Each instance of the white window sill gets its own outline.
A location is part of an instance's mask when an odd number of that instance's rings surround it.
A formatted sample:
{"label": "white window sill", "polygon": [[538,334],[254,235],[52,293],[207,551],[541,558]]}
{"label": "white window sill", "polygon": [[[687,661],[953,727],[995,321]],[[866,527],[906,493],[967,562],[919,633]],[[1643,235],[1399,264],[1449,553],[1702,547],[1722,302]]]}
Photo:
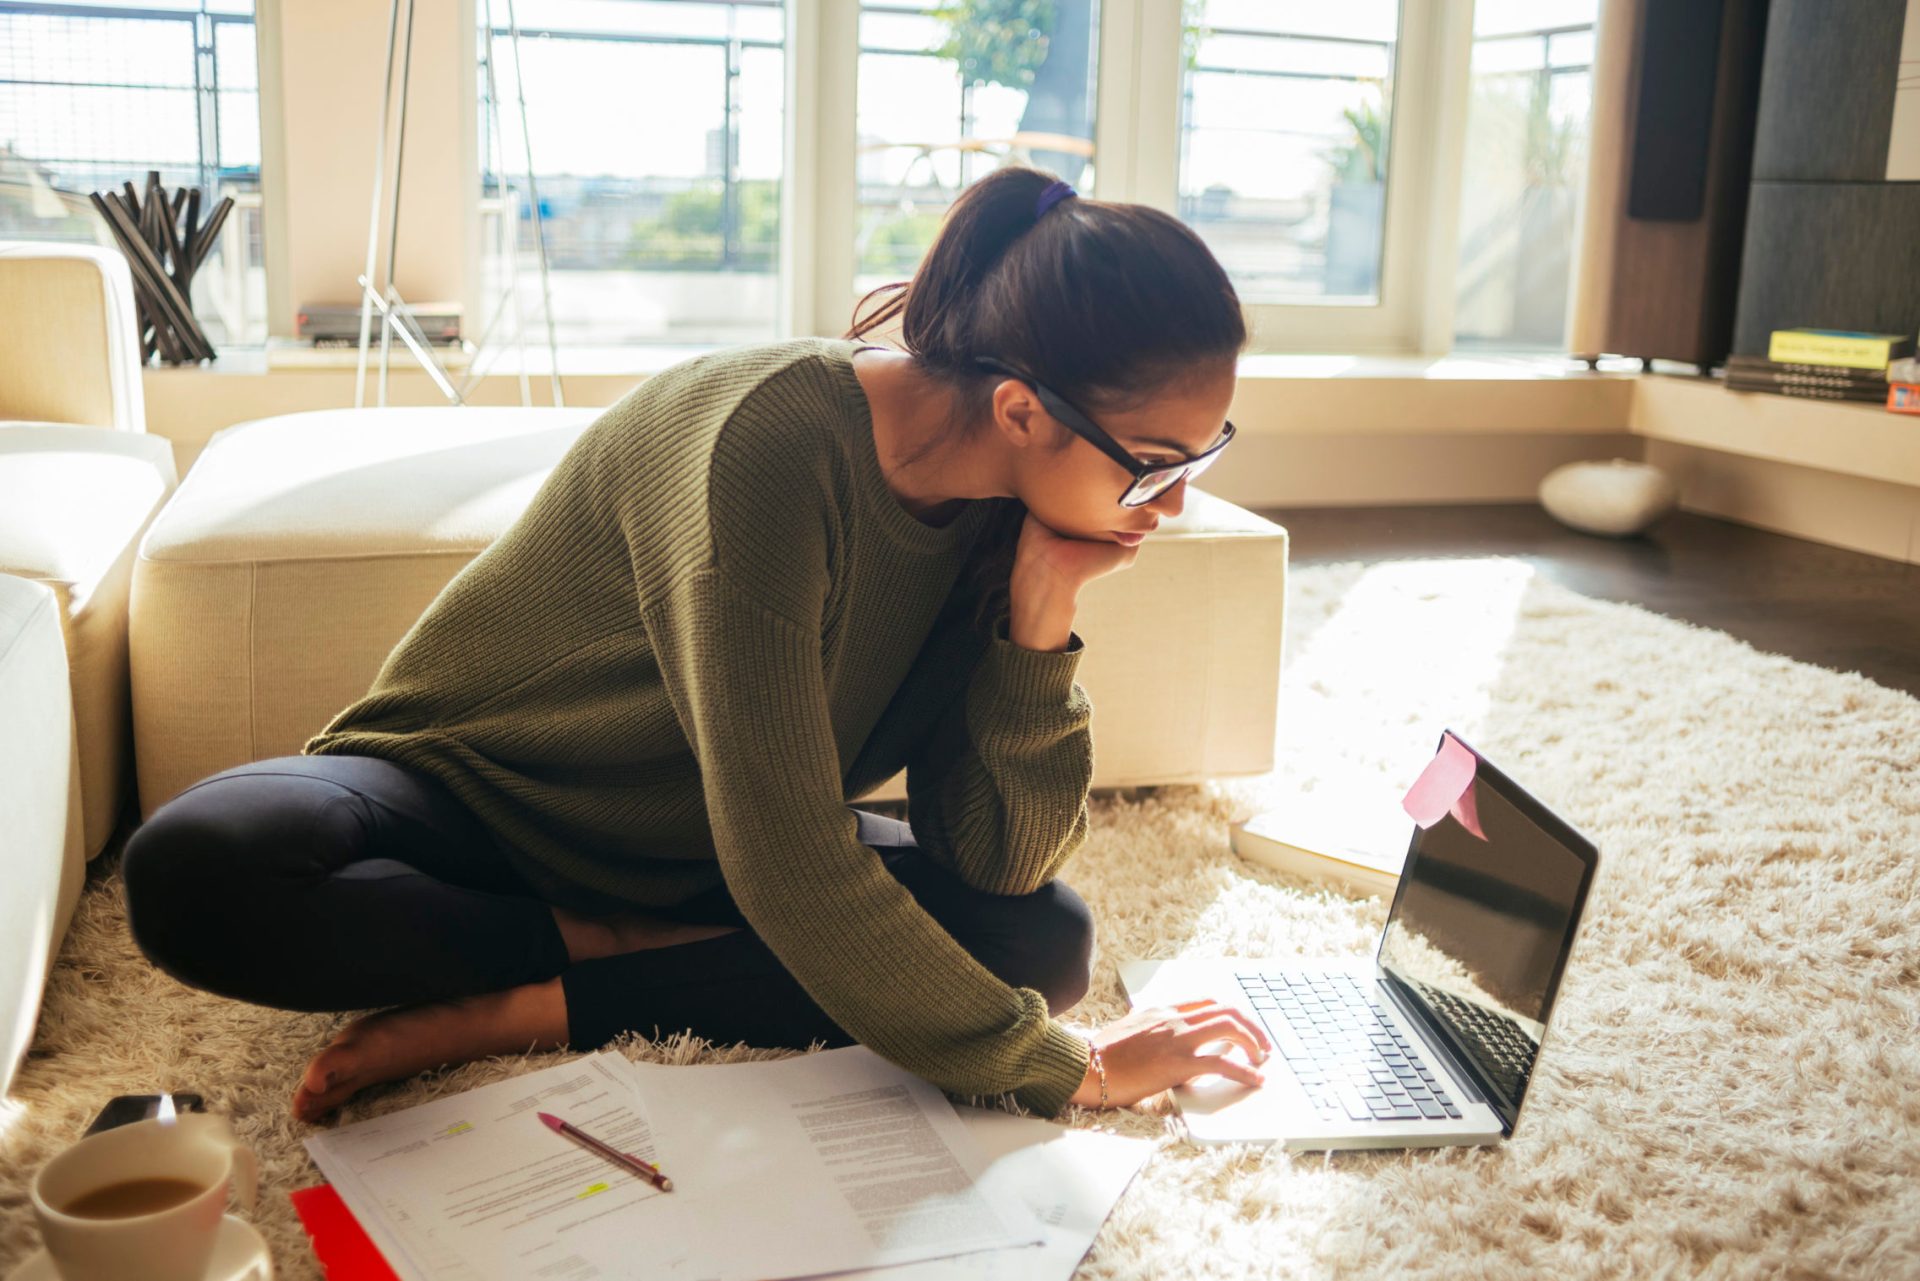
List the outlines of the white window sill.
{"label": "white window sill", "polygon": [[[233,346],[222,348],[216,360],[201,366],[149,366],[149,372],[259,376],[283,372],[356,371],[359,359],[357,347],[316,348],[296,341],[273,340],[266,346]],[[713,344],[591,347],[575,345],[560,348],[560,375],[589,377],[650,375],[696,355],[723,349]],[[439,364],[456,382],[468,373],[477,354],[473,349],[431,348]],[[485,377],[517,376],[521,356],[516,348],[496,349],[485,360]],[[391,375],[422,375],[422,366],[405,346],[396,341],[387,356]],[[547,376],[549,365],[546,347],[528,344],[525,366],[529,375]],[[370,374],[377,372],[380,356],[377,342],[369,350],[367,361]]]}
{"label": "white window sill", "polygon": [[[1333,379],[1495,382],[1593,377],[1587,364],[1567,356],[1527,352],[1476,351],[1438,356],[1405,355],[1250,354],[1240,357],[1239,379]],[[355,371],[359,360],[356,347],[314,349],[298,342],[275,342],[266,347],[224,347],[215,361],[201,366],[148,366],[147,373],[165,375],[184,373],[254,377],[286,371]],[[640,377],[657,373],[694,356],[725,349],[718,344],[660,344],[600,347],[573,345],[559,350],[561,377]],[[494,351],[485,364],[485,378],[518,377],[521,353],[515,348]],[[456,383],[469,372],[476,353],[436,347],[434,354]],[[391,376],[416,376],[423,372],[411,352],[396,343],[388,357]],[[529,376],[547,377],[549,362],[545,345],[528,344],[524,361]],[[1638,360],[1609,357],[1602,361],[1598,373],[1612,375],[1639,373]],[[378,370],[378,347],[367,356],[369,373]]]}
{"label": "white window sill", "polygon": [[[1437,356],[1286,354],[1242,355],[1238,369],[1239,379],[1346,379],[1482,381],[1526,381],[1594,376],[1586,363],[1567,356],[1530,353],[1469,352]],[[1598,373],[1605,375],[1637,374],[1641,369],[1637,359],[1603,358]]]}

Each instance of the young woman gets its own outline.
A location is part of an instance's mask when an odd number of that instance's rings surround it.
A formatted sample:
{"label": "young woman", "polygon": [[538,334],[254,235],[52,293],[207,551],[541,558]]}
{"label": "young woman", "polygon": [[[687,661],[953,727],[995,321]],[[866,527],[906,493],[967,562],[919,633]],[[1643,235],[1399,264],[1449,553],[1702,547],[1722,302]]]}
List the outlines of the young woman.
{"label": "young woman", "polygon": [[[451,580],[390,654],[370,690],[294,754],[207,777],[164,804],[130,839],[123,862],[131,929],[149,958],[184,982],[235,998],[301,1011],[392,1008],[352,1022],[309,1064],[292,1106],[313,1121],[367,1085],[490,1054],[600,1045],[627,1030],[802,1048],[859,1042],[943,1088],[966,1095],[1012,1094],[1033,1111],[1127,1104],[1206,1072],[1256,1085],[1268,1045],[1257,1025],[1211,1000],[1137,1012],[1085,1038],[1055,1020],[1087,990],[1093,929],[1084,902],[1056,876],[1087,834],[1091,706],[1073,679],[1084,645],[1071,626],[1083,584],[1122,567],[1233,434],[1225,419],[1245,332],[1235,291],[1203,243],[1180,221],[1148,207],[1083,199],[1041,170],[1001,168],[962,193],[913,279],[842,339],[807,338],[733,348],[688,360],[651,378],[585,428],[513,526]],[[906,823],[847,805],[904,766],[910,798]],[[904,353],[856,341],[898,316]]]}

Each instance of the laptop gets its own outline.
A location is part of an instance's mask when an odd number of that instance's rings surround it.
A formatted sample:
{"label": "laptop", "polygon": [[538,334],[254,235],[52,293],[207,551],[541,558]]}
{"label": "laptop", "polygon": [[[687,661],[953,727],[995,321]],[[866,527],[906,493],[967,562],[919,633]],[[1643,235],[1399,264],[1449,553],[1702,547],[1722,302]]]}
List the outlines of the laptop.
{"label": "laptop", "polygon": [[1377,953],[1371,962],[1328,966],[1237,958],[1122,962],[1120,978],[1133,1006],[1168,1005],[1202,996],[1246,1010],[1265,1026],[1274,1045],[1261,1088],[1243,1086],[1213,1074],[1172,1091],[1189,1136],[1195,1143],[1268,1142],[1299,1150],[1492,1144],[1512,1135],[1526,1095],[1598,861],[1597,847],[1453,733],[1474,757],[1473,808],[1482,839],[1450,813],[1428,828],[1415,828]]}

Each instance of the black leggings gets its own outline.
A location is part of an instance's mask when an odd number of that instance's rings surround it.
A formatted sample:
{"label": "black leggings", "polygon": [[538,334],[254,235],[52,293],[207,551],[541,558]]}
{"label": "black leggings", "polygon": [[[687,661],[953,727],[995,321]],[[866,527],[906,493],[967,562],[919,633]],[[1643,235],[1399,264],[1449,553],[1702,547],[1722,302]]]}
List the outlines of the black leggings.
{"label": "black leggings", "polygon": [[[804,1048],[817,1039],[835,1047],[854,1043],[790,975],[741,915],[724,885],[677,906],[641,909],[670,919],[743,927],[720,937],[571,963],[551,910],[513,868],[478,819],[436,779],[371,756],[293,756],[256,761],[205,778],[162,805],[129,839],[122,862],[130,924],[139,947],[162,969],[189,985],[248,1002],[306,1011],[355,1010],[468,996],[561,977],[573,1049],[592,1049],[631,1029],[652,1037],[687,1030],[718,1043]],[[1093,923],[1082,899],[1058,879],[1026,896],[1001,896],[974,889],[921,854],[906,822],[857,810],[859,836],[942,927],[1001,980],[1040,991],[1056,1014],[1074,1005],[1088,990]]]}

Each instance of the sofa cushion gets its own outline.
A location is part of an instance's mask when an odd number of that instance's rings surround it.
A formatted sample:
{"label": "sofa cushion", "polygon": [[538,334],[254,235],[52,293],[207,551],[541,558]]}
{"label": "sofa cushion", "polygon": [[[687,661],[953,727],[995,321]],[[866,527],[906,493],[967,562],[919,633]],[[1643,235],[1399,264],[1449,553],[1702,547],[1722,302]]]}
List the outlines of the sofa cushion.
{"label": "sofa cushion", "polygon": [[174,489],[176,479],[171,442],[145,433],[61,424],[11,422],[0,425],[0,572],[43,583],[53,592],[66,649],[80,753],[85,845],[90,858],[110,839],[130,778],[131,729],[128,702],[128,602],[134,557],[141,536]]}
{"label": "sofa cushion", "polygon": [[55,423],[9,421],[0,424],[0,572],[44,582],[60,594],[65,612],[81,608],[123,557],[129,558],[142,532],[177,483],[171,441],[143,433]]}
{"label": "sofa cushion", "polygon": [[516,519],[554,464],[601,410],[592,408],[453,407],[313,410],[239,424],[214,433],[181,486],[180,498],[151,532],[141,556],[151,562],[320,561],[387,554],[478,553]]}

